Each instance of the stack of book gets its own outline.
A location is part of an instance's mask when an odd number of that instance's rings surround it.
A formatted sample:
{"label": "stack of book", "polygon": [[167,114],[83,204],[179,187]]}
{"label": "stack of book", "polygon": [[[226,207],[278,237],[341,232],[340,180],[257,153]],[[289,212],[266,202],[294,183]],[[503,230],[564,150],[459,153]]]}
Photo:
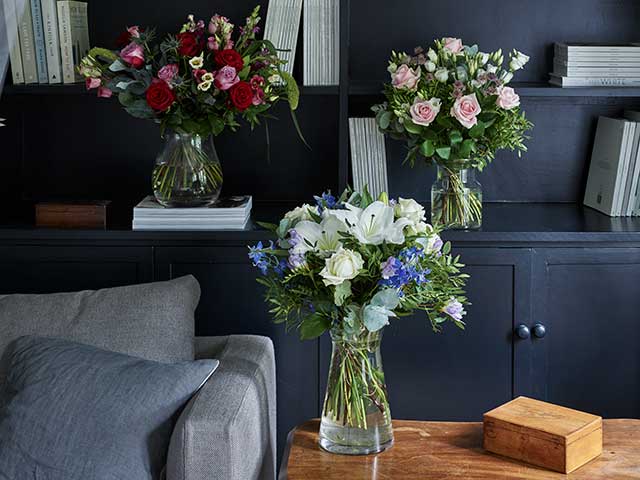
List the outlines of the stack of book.
{"label": "stack of book", "polygon": [[302,9],[302,0],[270,0],[265,25],[265,31],[264,38],[270,41],[279,51],[279,57],[286,62],[282,67],[282,69],[292,75],[298,36],[300,20]]}
{"label": "stack of book", "polygon": [[640,112],[626,111],[624,119],[603,117],[599,118],[593,150],[584,200],[584,204],[613,217],[640,216]]}
{"label": "stack of book", "polygon": [[307,86],[339,85],[339,49],[340,29],[339,0],[304,0],[304,10],[303,21],[304,35],[303,84]]}
{"label": "stack of book", "polygon": [[154,197],[148,196],[134,208],[133,230],[176,231],[215,230],[241,230],[246,228],[249,223],[252,205],[252,196],[231,197],[226,199],[221,199],[212,206],[189,208],[165,208],[156,201]]}
{"label": "stack of book", "polygon": [[366,186],[375,199],[383,192],[388,192],[388,185],[385,138],[378,128],[375,118],[349,118],[351,157],[353,184],[356,191],[361,191]]}
{"label": "stack of book", "polygon": [[554,69],[551,75],[550,84],[562,87],[588,87],[609,86],[636,87],[640,86],[640,44],[599,45],[593,44],[555,43]]}
{"label": "stack of book", "polygon": [[87,14],[87,3],[75,1],[35,0],[1,0],[9,42],[11,67],[14,84],[44,84],[75,83],[83,80],[75,68],[90,49]]}

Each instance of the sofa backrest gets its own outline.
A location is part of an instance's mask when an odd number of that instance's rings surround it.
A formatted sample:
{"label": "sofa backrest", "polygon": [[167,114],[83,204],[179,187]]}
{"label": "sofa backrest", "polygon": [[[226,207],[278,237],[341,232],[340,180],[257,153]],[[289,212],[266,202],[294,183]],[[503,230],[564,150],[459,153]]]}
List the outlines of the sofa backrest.
{"label": "sofa backrest", "polygon": [[25,335],[34,335],[58,337],[83,343],[109,350],[163,362],[189,361],[194,359],[194,313],[200,297],[200,286],[192,275],[169,281],[91,291],[38,295],[0,295],[0,386],[6,377],[6,366],[2,357],[9,344],[15,339]]}

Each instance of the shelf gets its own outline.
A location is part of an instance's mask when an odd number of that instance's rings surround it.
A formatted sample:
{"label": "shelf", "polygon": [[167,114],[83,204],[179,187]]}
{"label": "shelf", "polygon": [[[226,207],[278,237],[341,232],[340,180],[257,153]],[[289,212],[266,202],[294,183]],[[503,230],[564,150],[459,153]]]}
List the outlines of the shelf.
{"label": "shelf", "polygon": [[[640,97],[640,88],[632,87],[585,87],[563,88],[544,83],[511,83],[521,97]],[[350,96],[381,96],[383,88],[381,82],[352,82],[349,89]]]}
{"label": "shelf", "polygon": [[[49,95],[53,96],[60,95],[77,95],[88,94],[84,83],[77,83],[75,84],[56,84],[52,85],[46,84],[14,85],[6,85],[2,94],[11,95]],[[339,91],[339,86],[301,86],[301,95],[338,95]],[[95,91],[91,94],[95,95]]]}
{"label": "shelf", "polygon": [[[452,241],[457,246],[507,247],[543,244],[547,246],[567,246],[571,244],[609,246],[615,243],[619,244],[640,246],[640,218],[612,218],[591,209],[575,204],[530,204],[492,203],[484,205],[483,229],[475,231],[448,231],[443,234],[444,239]],[[63,230],[35,228],[26,224],[0,227],[0,243],[17,241],[29,243],[47,242],[125,244],[216,244],[242,246],[273,237],[255,223],[246,231],[170,232],[130,231],[130,220],[122,220],[120,229],[100,230]],[[253,221],[264,221],[276,223],[287,210],[294,207],[290,204],[256,205],[252,214]]]}

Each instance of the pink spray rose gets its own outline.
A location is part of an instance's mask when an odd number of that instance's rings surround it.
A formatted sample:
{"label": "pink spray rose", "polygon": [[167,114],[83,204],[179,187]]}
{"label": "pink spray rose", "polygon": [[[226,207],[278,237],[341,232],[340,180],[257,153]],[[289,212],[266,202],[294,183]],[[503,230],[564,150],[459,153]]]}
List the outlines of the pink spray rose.
{"label": "pink spray rose", "polygon": [[127,63],[136,68],[141,68],[144,64],[144,52],[143,47],[134,42],[132,42],[124,48],[120,53],[121,58]]}
{"label": "pink spray rose", "polygon": [[481,113],[481,108],[475,93],[460,97],[455,102],[451,110],[450,114],[458,120],[465,128],[470,129],[478,123],[477,115]]}
{"label": "pink spray rose", "polygon": [[113,92],[109,89],[105,87],[101,86],[98,89],[97,96],[101,98],[110,98],[113,94]]}
{"label": "pink spray rose", "polygon": [[413,123],[418,125],[429,126],[435,119],[440,111],[441,105],[441,100],[435,97],[427,101],[416,98],[413,105],[411,106],[410,111]]}
{"label": "pink spray rose", "polygon": [[255,106],[260,105],[265,103],[264,97],[265,97],[264,91],[262,88],[258,87],[254,89],[253,88],[253,93],[252,104]]}
{"label": "pink spray rose", "polygon": [[174,79],[178,72],[178,64],[169,64],[164,66],[159,70],[158,74],[158,78],[163,81],[165,81],[168,85]]}
{"label": "pink spray rose", "polygon": [[133,27],[128,27],[127,30],[131,38],[139,38],[140,36],[140,30],[139,26],[131,26]]}
{"label": "pink spray rose", "polygon": [[496,101],[496,105],[506,110],[509,110],[518,107],[520,104],[520,98],[518,94],[516,94],[514,89],[510,87],[503,86],[498,89],[498,97]]}
{"label": "pink spray rose", "polygon": [[462,40],[458,38],[447,37],[443,39],[443,48],[448,51],[455,54],[460,53],[463,49],[463,45]]}
{"label": "pink spray rose", "polygon": [[86,78],[86,86],[87,90],[89,90],[97,88],[101,86],[102,82],[100,78]]}
{"label": "pink spray rose", "polygon": [[420,73],[419,70],[413,71],[408,65],[404,64],[399,66],[395,72],[391,74],[392,80],[392,84],[395,88],[402,89],[412,90],[416,87],[420,77]]}
{"label": "pink spray rose", "polygon": [[214,83],[215,87],[219,89],[224,91],[229,89],[240,81],[237,75],[236,68],[229,66],[225,66],[216,73]]}

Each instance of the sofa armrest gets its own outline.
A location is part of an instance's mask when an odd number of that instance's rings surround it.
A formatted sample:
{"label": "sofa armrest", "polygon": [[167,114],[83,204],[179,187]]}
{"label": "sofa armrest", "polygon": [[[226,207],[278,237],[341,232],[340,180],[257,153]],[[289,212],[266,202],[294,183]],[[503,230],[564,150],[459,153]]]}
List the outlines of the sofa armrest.
{"label": "sofa armrest", "polygon": [[220,362],[218,369],[187,405],[178,420],[170,442],[167,463],[167,480],[274,480],[276,459],[276,412],[275,361],[272,341],[266,337],[248,336],[231,336],[227,337],[196,337],[196,354],[198,358],[217,358]]}

